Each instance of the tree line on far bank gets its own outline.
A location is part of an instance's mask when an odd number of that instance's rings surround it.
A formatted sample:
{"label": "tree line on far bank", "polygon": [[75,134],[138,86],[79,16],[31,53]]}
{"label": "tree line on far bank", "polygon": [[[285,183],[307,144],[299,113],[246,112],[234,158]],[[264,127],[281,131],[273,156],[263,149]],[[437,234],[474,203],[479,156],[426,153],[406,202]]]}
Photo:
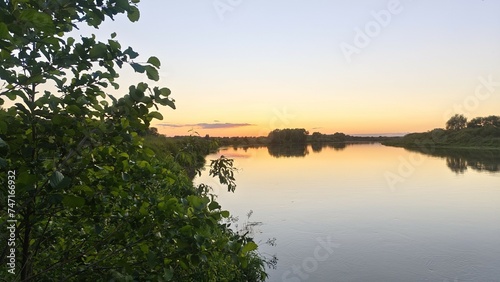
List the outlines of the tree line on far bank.
{"label": "tree line on far bank", "polygon": [[479,128],[489,126],[500,128],[500,116],[496,116],[492,115],[485,117],[475,117],[469,121],[464,115],[456,114],[447,121],[446,126],[446,130],[460,130],[466,128]]}
{"label": "tree line on far bank", "polygon": [[[359,142],[380,142],[390,140],[397,137],[375,136],[364,137],[348,135],[343,133],[337,132],[333,134],[323,134],[319,132],[313,132],[311,135],[306,129],[300,128],[287,128],[285,129],[276,129],[272,131],[266,136],[259,136],[255,137],[249,136],[221,137],[212,137],[207,134],[203,137],[197,135],[196,138],[216,141],[217,145],[222,147],[227,146],[242,146],[259,147],[273,145],[307,144],[332,143]],[[173,139],[182,139],[187,137],[185,136],[176,136],[172,137],[167,137]],[[158,134],[157,128],[152,128],[150,129],[155,132],[152,134]]]}
{"label": "tree line on far bank", "polygon": [[469,121],[464,115],[456,114],[449,119],[446,123],[446,128],[437,128],[427,132],[419,133],[412,133],[400,138],[384,142],[383,145],[388,145],[409,148],[422,148],[431,154],[437,148],[463,148],[500,149],[500,117],[492,115],[487,117],[478,117],[474,118]]}

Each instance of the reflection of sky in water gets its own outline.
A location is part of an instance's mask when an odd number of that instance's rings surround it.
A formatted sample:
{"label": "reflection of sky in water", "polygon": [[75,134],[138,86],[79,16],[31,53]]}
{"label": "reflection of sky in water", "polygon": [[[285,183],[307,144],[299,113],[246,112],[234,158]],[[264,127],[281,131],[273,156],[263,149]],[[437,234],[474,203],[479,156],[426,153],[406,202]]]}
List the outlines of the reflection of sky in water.
{"label": "reflection of sky in water", "polygon": [[[228,193],[205,175],[196,181],[212,184],[222,206],[244,220],[248,211],[255,211],[250,220],[264,222],[258,229],[262,234],[257,235],[258,240],[277,237],[277,247],[262,245],[261,252],[277,253],[279,261],[277,270],[271,272],[271,281],[496,281],[500,275],[500,221],[500,189],[499,185],[500,175],[469,170],[462,174],[455,173],[447,166],[445,158],[428,156],[398,148],[387,147],[376,144],[350,145],[343,149],[325,148],[315,153],[310,146],[306,157],[278,158],[270,156],[267,148],[229,149],[219,153],[235,159],[235,164],[240,170],[236,175],[237,186],[235,194]],[[329,236],[338,247],[324,259],[314,261],[318,240],[326,240]],[[386,176],[388,172],[401,177],[391,188]],[[217,158],[214,154],[207,159]]]}

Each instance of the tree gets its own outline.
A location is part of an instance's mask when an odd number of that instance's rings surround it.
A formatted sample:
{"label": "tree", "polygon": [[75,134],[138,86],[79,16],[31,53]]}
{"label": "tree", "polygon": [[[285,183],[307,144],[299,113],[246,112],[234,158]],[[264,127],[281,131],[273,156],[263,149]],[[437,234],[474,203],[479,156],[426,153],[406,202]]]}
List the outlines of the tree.
{"label": "tree", "polygon": [[[159,79],[160,60],[152,56],[144,63],[137,62],[139,54],[131,48],[122,48],[114,32],[106,42],[97,41],[94,35],[72,38],[65,35],[78,25],[84,23],[97,28],[106,19],[125,13],[132,22],[139,20],[138,0],[24,0],[26,1],[0,1],[0,79],[4,83],[0,91],[0,106],[9,98],[15,105],[0,113],[0,168],[10,172],[0,174],[0,185],[15,187],[15,201],[10,208],[16,213],[8,213],[3,207],[0,213],[0,227],[5,230],[8,218],[15,218],[15,248],[16,258],[11,271],[0,270],[0,276],[22,281],[79,281],[83,276],[87,280],[154,280],[177,281],[214,281],[219,275],[229,281],[244,281],[251,277],[256,281],[264,280],[263,262],[256,252],[257,245],[249,238],[236,234],[219,221],[229,216],[214,199],[205,185],[195,188],[181,166],[172,158],[159,159],[151,149],[142,145],[152,119],[162,119],[162,115],[154,110],[161,106],[175,107],[169,88],[151,87],[143,82],[129,87],[119,100],[109,93],[111,88],[117,89],[118,69],[127,66],[155,81]],[[11,251],[5,244],[2,248],[1,264],[6,265],[6,253]],[[1,193],[0,201],[7,204],[7,194]],[[2,231],[0,241],[7,242],[6,234]]]}
{"label": "tree", "polygon": [[483,126],[484,125],[484,121],[482,117],[477,117],[475,118],[474,118],[467,123],[467,128],[479,128]]}
{"label": "tree", "polygon": [[497,116],[491,115],[487,117],[476,117],[466,124],[468,128],[479,128],[485,126],[491,126],[500,127],[500,116]]}
{"label": "tree", "polygon": [[465,128],[467,124],[467,118],[460,114],[456,114],[450,118],[447,122],[446,125],[446,129],[449,130],[459,130]]}
{"label": "tree", "polygon": [[323,135],[319,132],[313,132],[311,136],[311,141],[316,142],[320,142],[322,141],[322,137]]}
{"label": "tree", "polygon": [[497,127],[500,127],[500,116],[498,116],[490,115],[490,116],[483,118],[484,122],[484,125],[489,125]]}
{"label": "tree", "polygon": [[338,142],[345,142],[345,141],[347,137],[344,133],[342,133],[336,132],[332,137],[333,141]]}
{"label": "tree", "polygon": [[271,144],[301,144],[306,143],[307,139],[308,133],[305,129],[300,129],[298,128],[294,129],[290,129],[286,128],[288,129],[276,129],[269,133],[268,137],[270,145]]}

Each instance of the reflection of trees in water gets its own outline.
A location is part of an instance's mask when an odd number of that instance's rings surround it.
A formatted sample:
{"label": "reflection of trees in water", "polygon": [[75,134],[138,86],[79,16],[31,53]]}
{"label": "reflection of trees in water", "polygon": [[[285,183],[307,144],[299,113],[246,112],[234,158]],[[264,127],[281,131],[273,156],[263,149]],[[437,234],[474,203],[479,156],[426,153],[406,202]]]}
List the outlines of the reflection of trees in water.
{"label": "reflection of trees in water", "polygon": [[454,172],[458,174],[459,173],[464,173],[467,169],[467,161],[464,159],[457,157],[447,157],[446,160],[447,166]]}
{"label": "reflection of trees in water", "polygon": [[447,157],[447,163],[448,167],[453,171],[457,173],[463,173],[469,167],[477,171],[498,172],[500,171],[500,164],[496,162],[491,162],[488,160],[468,160],[466,159],[453,157],[453,158]]}
{"label": "reflection of trees in water", "polygon": [[458,174],[464,172],[469,168],[481,172],[485,171],[490,172],[500,172],[500,151],[496,150],[479,150],[475,149],[471,150],[461,149],[452,149],[434,148],[434,150],[414,148],[406,148],[406,150],[417,152],[446,159],[446,163],[449,169]]}
{"label": "reflection of trees in water", "polygon": [[344,150],[347,146],[348,145],[352,145],[352,143],[340,142],[332,142],[328,143],[318,142],[312,142],[311,145],[313,152],[317,153],[321,152],[323,148],[332,148],[337,151],[339,151]]}
{"label": "reflection of trees in water", "polygon": [[291,145],[269,145],[268,147],[268,151],[271,156],[279,158],[280,157],[305,157],[309,152],[306,144],[295,144]]}
{"label": "reflection of trees in water", "polygon": [[484,171],[495,172],[499,172],[500,170],[500,164],[498,163],[483,163],[475,161],[469,161],[468,164],[470,167],[478,171]]}
{"label": "reflection of trees in water", "polygon": [[311,146],[313,152],[317,153],[321,152],[323,148],[323,144],[321,143],[320,143],[314,142],[316,143],[312,143]]}
{"label": "reflection of trees in water", "polygon": [[[283,144],[281,145],[268,145],[268,150],[270,155],[274,157],[304,157],[309,154],[308,148],[308,144]],[[323,143],[321,142],[314,142],[310,144],[311,148],[314,153],[319,153],[325,148],[331,148],[336,151],[340,151],[345,149],[348,145],[352,145],[356,143],[336,142]]]}
{"label": "reflection of trees in water", "polygon": [[337,151],[341,151],[345,149],[347,146],[348,145],[344,142],[340,143],[333,143],[326,145],[326,147],[330,147]]}

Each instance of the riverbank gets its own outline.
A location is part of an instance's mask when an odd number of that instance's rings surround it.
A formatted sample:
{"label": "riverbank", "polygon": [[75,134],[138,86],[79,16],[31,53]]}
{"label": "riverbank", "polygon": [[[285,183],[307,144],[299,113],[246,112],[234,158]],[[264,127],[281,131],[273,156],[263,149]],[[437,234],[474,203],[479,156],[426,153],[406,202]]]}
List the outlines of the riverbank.
{"label": "riverbank", "polygon": [[466,128],[458,130],[454,130],[434,129],[434,130],[422,133],[412,133],[399,138],[398,138],[381,142],[383,145],[390,146],[408,148],[431,148],[452,149],[485,150],[500,150],[500,128],[493,126],[487,126],[479,128]]}

